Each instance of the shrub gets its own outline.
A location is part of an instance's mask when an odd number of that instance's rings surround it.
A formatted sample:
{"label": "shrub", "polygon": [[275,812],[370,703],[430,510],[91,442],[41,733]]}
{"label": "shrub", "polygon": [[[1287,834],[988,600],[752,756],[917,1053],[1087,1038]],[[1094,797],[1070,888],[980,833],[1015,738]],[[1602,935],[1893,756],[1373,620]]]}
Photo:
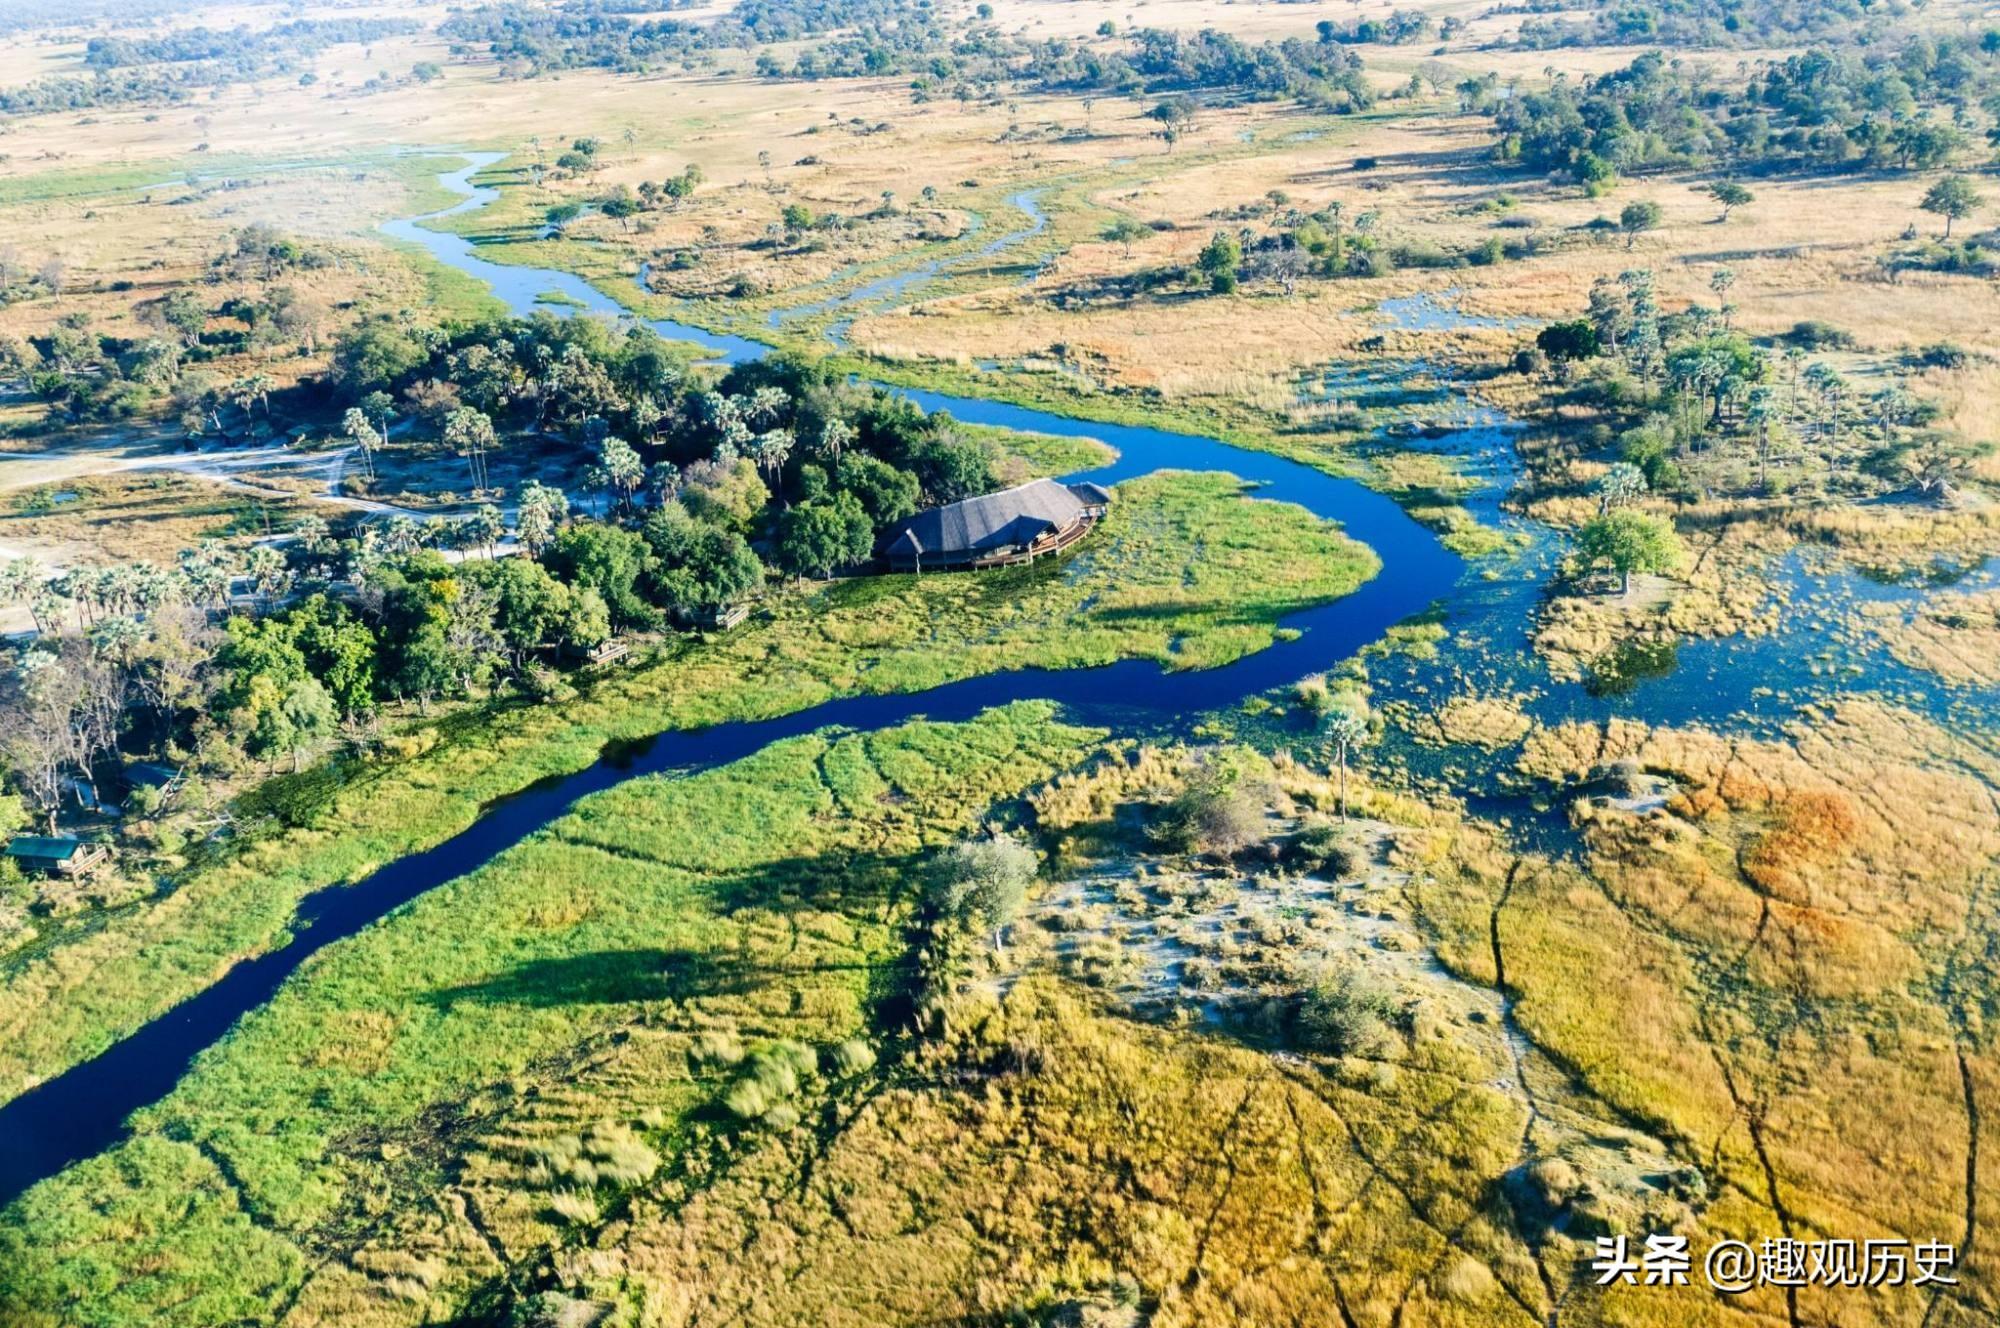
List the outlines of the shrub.
{"label": "shrub", "polygon": [[1303,827],[1293,843],[1293,857],[1308,870],[1342,879],[1358,875],[1363,865],[1363,855],[1350,841],[1345,828],[1333,820],[1316,820]]}
{"label": "shrub", "polygon": [[579,1225],[595,1224],[599,1217],[599,1209],[595,1198],[590,1194],[578,1191],[563,1191],[551,1197],[549,1208],[556,1216],[569,1223]]}
{"label": "shrub", "polygon": [[747,1121],[765,1117],[797,1093],[801,1080],[817,1073],[818,1058],[813,1049],[796,1042],[785,1041],[753,1054],[746,1063],[744,1075],[733,1083],[723,1097],[723,1106],[738,1119]]}
{"label": "shrub", "polygon": [[689,1055],[699,1064],[735,1065],[743,1059],[744,1050],[739,1039],[733,1031],[711,1029],[702,1031],[696,1038]]}
{"label": "shrub", "polygon": [[1316,718],[1323,717],[1333,708],[1334,698],[1324,678],[1316,676],[1301,680],[1294,688],[1294,700],[1304,710]]}
{"label": "shrub", "polygon": [[1820,320],[1800,320],[1782,338],[1789,344],[1809,351],[1852,350],[1856,343],[1852,335],[1833,324]]}
{"label": "shrub", "polygon": [[620,1185],[638,1185],[651,1178],[660,1165],[660,1157],[630,1130],[619,1125],[601,1125],[593,1131],[587,1143],[598,1178]]}
{"label": "shrub", "polygon": [[1242,783],[1235,772],[1208,767],[1197,771],[1182,793],[1155,812],[1150,830],[1155,841],[1171,851],[1232,855],[1263,836],[1263,806]]}
{"label": "shrub", "polygon": [[1301,994],[1297,1023],[1301,1041],[1309,1047],[1341,1056],[1386,1057],[1394,1048],[1403,1011],[1390,991],[1356,965],[1326,962],[1307,976]]}
{"label": "shrub", "polygon": [[858,1038],[848,1040],[838,1045],[830,1055],[833,1073],[844,1078],[860,1074],[873,1067],[876,1062],[876,1053],[866,1041]]}
{"label": "shrub", "polygon": [[1939,342],[1926,345],[1915,354],[1914,361],[1920,367],[1959,370],[1969,363],[1973,357],[1971,352],[1953,342]]}

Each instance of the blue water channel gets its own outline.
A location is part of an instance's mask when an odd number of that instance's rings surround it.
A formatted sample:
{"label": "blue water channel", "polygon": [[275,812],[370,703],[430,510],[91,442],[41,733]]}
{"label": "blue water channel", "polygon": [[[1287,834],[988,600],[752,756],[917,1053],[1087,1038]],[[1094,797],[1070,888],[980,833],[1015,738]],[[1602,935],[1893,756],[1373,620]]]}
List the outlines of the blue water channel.
{"label": "blue water channel", "polygon": [[[981,676],[919,693],[843,698],[775,719],[663,734],[643,746],[609,752],[587,769],[504,799],[458,836],[382,868],[358,884],[329,887],[302,900],[289,944],[231,968],[220,980],[97,1056],[0,1106],[0,1202],[119,1141],[128,1115],[168,1094],[197,1055],[220,1040],[242,1015],[265,1003],[304,960],[325,946],[354,934],[437,885],[466,874],[559,818],[578,800],[638,776],[708,769],[743,758],[778,740],[834,726],[867,732],[917,719],[960,721],[1009,702],[1039,698],[1060,703],[1075,722],[1121,728],[1172,725],[1333,666],[1451,593],[1464,569],[1460,559],[1386,497],[1355,483],[1282,458],[1209,438],[1137,426],[1095,423],[979,398],[909,390],[912,401],[966,421],[1052,435],[1097,438],[1118,450],[1115,462],[1068,478],[1112,484],[1164,469],[1229,472],[1254,485],[1262,496],[1298,504],[1372,547],[1383,561],[1383,572],[1345,599],[1289,616],[1283,624],[1301,635],[1218,669],[1172,672],[1149,660],[1076,671],[1023,670]],[[625,317],[620,305],[571,273],[494,263],[480,256],[473,241],[423,224],[483,208],[500,195],[470,180],[500,155],[478,153],[439,181],[465,199],[444,211],[384,224],[384,231],[485,282],[516,315],[544,309]],[[651,325],[669,339],[699,343],[726,364],[765,355],[763,343],[662,320]]]}

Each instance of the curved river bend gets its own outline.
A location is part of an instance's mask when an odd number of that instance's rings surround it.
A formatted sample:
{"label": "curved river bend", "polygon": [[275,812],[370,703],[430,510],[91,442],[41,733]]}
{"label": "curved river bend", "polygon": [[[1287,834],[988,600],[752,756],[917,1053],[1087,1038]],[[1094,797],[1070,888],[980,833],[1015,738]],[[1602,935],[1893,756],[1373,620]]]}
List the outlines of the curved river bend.
{"label": "curved river bend", "polygon": [[[1207,438],[1133,426],[1089,423],[1022,406],[924,391],[907,396],[928,410],[947,410],[960,420],[1060,436],[1100,438],[1120,453],[1111,465],[1066,478],[1113,483],[1166,468],[1227,471],[1344,528],[1379,554],[1385,570],[1349,597],[1286,618],[1303,635],[1215,670],[1170,672],[1151,661],[1129,661],[1095,669],[1057,672],[1026,670],[980,676],[920,693],[847,697],[774,719],[667,733],[635,749],[608,753],[587,769],[502,800],[465,831],[429,850],[397,860],[356,885],[324,888],[302,901],[289,944],[231,968],[220,980],[90,1060],[0,1107],[0,1202],[117,1142],[129,1114],[167,1095],[198,1054],[218,1041],[242,1015],[260,1006],[315,951],[360,930],[435,886],[475,869],[555,820],[581,798],[643,775],[706,769],[745,757],[774,741],[831,726],[870,731],[918,718],[958,722],[994,706],[1027,699],[1055,700],[1081,724],[1167,724],[1329,668],[1452,591],[1462,562],[1392,502],[1367,488],[1295,462]],[[475,153],[464,168],[438,177],[465,201],[441,212],[388,223],[382,229],[487,284],[518,315],[549,307],[543,295],[559,293],[566,308],[623,317],[627,311],[571,273],[496,264],[480,256],[471,240],[420,224],[486,207],[499,192],[472,186],[470,176],[501,157]],[[699,343],[729,364],[755,359],[770,348],[753,341],[661,320],[652,326],[668,338]]]}

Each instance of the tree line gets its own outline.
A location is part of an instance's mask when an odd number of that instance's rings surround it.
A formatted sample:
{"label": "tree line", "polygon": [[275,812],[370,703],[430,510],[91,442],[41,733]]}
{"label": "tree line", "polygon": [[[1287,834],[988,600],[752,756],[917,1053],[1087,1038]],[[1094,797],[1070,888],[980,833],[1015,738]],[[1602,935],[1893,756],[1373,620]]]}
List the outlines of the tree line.
{"label": "tree line", "polygon": [[1647,52],[1622,69],[1583,79],[1558,78],[1546,89],[1506,96],[1491,76],[1458,84],[1462,105],[1490,115],[1500,136],[1495,152],[1500,158],[1608,189],[1621,173],[1720,166],[1731,171],[1932,169],[1948,164],[1971,145],[1965,123],[2000,121],[2000,31],[1974,39],[1948,35],[1913,37],[1893,48],[1813,49],[1778,61],[1760,62],[1739,86],[1720,84],[1708,68]]}
{"label": "tree line", "polygon": [[189,101],[197,92],[299,71],[318,52],[340,44],[367,43],[420,30],[414,20],[345,18],[289,21],[267,28],[218,30],[198,27],[147,38],[99,36],[87,42],[84,59],[89,75],[58,74],[0,92],[0,113],[28,115],[126,105],[168,104]]}

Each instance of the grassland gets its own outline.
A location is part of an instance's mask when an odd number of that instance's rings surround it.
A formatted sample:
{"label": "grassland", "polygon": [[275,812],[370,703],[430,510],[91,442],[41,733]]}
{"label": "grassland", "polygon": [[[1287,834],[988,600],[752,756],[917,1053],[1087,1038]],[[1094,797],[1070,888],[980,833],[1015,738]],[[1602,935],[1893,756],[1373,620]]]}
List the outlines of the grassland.
{"label": "grassland", "polygon": [[0,1081],[7,1097],[89,1055],[208,982],[234,959],[266,949],[284,932],[297,899],[316,888],[364,877],[377,866],[463,830],[488,802],[544,777],[581,769],[609,743],[671,730],[789,713],[841,694],[913,691],[992,670],[1023,667],[1080,668],[1138,656],[1180,668],[1213,666],[1271,644],[1281,615],[1346,594],[1380,567],[1373,555],[1299,509],[1242,498],[1234,481],[1213,475],[1166,475],[1122,486],[1111,516],[1077,553],[1063,562],[987,575],[861,579],[778,596],[753,624],[716,639],[674,645],[644,668],[605,676],[576,701],[557,706],[502,706],[445,723],[437,750],[405,762],[330,767],[276,793],[295,825],[260,836],[181,876],[171,892],[118,916],[48,932],[27,950],[1,958]]}
{"label": "grassland", "polygon": [[[1211,1324],[1469,1328],[1562,1320],[1634,1328],[1994,1323],[1995,1126],[2000,746],[1980,724],[1917,713],[1906,694],[1843,695],[1758,726],[1646,722],[1656,691],[1598,707],[1571,689],[1622,648],[1778,630],[1802,612],[1770,569],[1800,543],[1854,566],[1970,565],[1994,552],[2000,455],[1986,455],[1954,508],[1819,487],[1678,504],[1690,566],[1633,594],[1518,595],[1533,625],[1521,661],[1482,655],[1475,605],[1397,634],[1397,649],[1438,663],[1381,711],[1444,774],[1407,781],[1400,750],[1355,755],[1357,871],[1333,880],[1293,875],[1287,837],[1332,806],[1324,773],[1277,761],[1265,838],[1240,862],[1168,860],[1132,831],[1183,770],[1151,749],[1111,748],[1028,705],[964,726],[802,739],[715,774],[624,788],[310,965],[114,1149],[44,1186],[0,1220],[0,1324],[290,1322],[378,1327],[522,1313],[524,1322]],[[879,380],[1218,435],[1375,483],[1470,553],[1505,550],[1466,516],[1460,463],[1372,431],[1443,424],[1460,394],[1528,417],[1514,502],[1546,549],[1597,511],[1597,413],[1510,361],[1541,322],[1580,315],[1594,281],[1647,266],[1669,311],[1709,302],[1727,266],[1734,326],[1766,340],[1816,318],[1856,339],[1826,356],[1862,394],[1903,381],[1959,436],[1990,439],[2000,418],[1996,287],[1973,276],[1881,273],[1927,181],[1902,172],[1769,179],[1725,222],[1694,175],[1630,178],[1605,198],[1493,162],[1490,127],[1431,94],[1338,120],[1270,104],[1210,108],[1170,153],[1131,98],[911,102],[906,82],[568,74],[515,84],[457,65],[440,86],[360,93],[367,67],[339,56],[315,93],[276,87],[161,113],[14,125],[0,169],[0,212],[29,253],[67,252],[90,288],[0,311],[0,327],[34,333],[78,305],[131,332],[123,275],[175,274],[240,221],[296,210],[355,265],[317,280],[324,298],[477,311],[483,294],[421,256],[358,242],[376,218],[442,205],[433,158],[380,156],[389,142],[506,150],[500,203],[462,222],[490,258],[576,270],[627,308],[812,349],[855,314],[835,366]],[[1271,644],[1279,615],[1347,591],[1376,564],[1298,512],[1243,502],[1223,478],[1175,476],[1125,486],[1112,520],[1073,558],[1031,571],[783,588],[736,634],[680,643],[556,706],[499,706],[437,722],[438,746],[407,760],[334,764],[245,802],[243,841],[202,855],[160,897],[50,923],[0,962],[0,1098],[75,1062],[281,936],[298,898],[451,835],[502,793],[590,762],[611,742],[1026,665],[1077,667],[1128,656],[1205,667]],[[1032,918],[927,1044],[883,1036],[904,972],[909,878],[921,852],[1023,794],[1054,858]],[[1582,1270],[1598,1231],[1954,1241],[1965,1250],[1957,1289],[1714,1296],[1595,1288]],[[1274,229],[1268,190],[1370,222],[1385,244],[1448,252],[1533,235],[1527,259],[1209,292],[1128,288],[1136,274],[1187,265],[1214,232]],[[1845,622],[1825,657],[1872,631],[1896,658],[1974,694],[1993,682],[1994,592],[1974,587]],[[1330,952],[1393,989],[1400,1037],[1378,1055],[1333,1056],[1284,1042],[1297,965]],[[1461,0],[1420,3],[1471,22],[1442,59],[1521,83],[1618,67],[1636,52],[1490,50],[1520,16]],[[542,210],[697,165],[708,184],[673,209],[538,240]],[[1127,22],[1308,37],[1315,8],[1151,0]],[[722,1105],[756,1053],[804,1043],[823,1069],[753,1128]],[[1422,295],[1513,324],[1426,332],[1396,327],[1384,303]],[[768,323],[771,314],[936,262],[937,274],[890,299]],[[1307,718],[1261,699],[1210,727],[1297,749]],[[595,173],[532,186],[523,163],[584,133],[606,142]],[[1088,33],[1092,8],[996,0],[1010,29]],[[775,244],[769,230],[788,202],[857,218],[855,228]],[[1003,438],[1044,473],[1094,464],[1086,444]],[[199,137],[212,173],[184,204],[134,190],[180,173]],[[1362,52],[1386,89],[1433,53],[1422,45]],[[1026,222],[1013,197],[1033,190],[1048,227],[989,259],[977,250]],[[1592,225],[1637,200],[1660,205],[1661,226],[1636,236]],[[1872,444],[1858,427],[1826,466],[1860,473]],[[1494,557],[1476,570],[1501,586],[1543,572]],[[836,1047],[859,1037],[877,1064],[836,1074]],[[1741,480],[1741,454],[1702,457],[1703,479]],[[1622,718],[1542,724],[1543,702]],[[1947,366],[1903,354],[1942,339],[1967,352]],[[701,255],[640,291],[640,264]],[[1117,217],[1150,224],[1130,246],[1100,238]],[[325,161],[358,160],[351,191]]]}
{"label": "grassland", "polygon": [[[896,988],[901,933],[922,851],[970,828],[976,816],[1079,758],[1095,735],[1057,723],[1047,706],[1021,705],[961,726],[913,725],[864,737],[832,734],[780,743],[737,765],[686,779],[650,778],[592,798],[537,837],[325,954],[200,1063],[171,1098],[141,1115],[134,1140],[34,1192],[10,1213],[0,1244],[0,1298],[13,1324],[62,1309],[77,1287],[90,1287],[87,1322],[207,1325],[293,1306],[300,1321],[352,1323],[384,1294],[345,1259],[407,1194],[451,1184],[476,1154],[523,1154],[519,1116],[624,1037],[647,1044],[660,1059],[628,1126],[627,1173],[506,1194],[476,1186],[476,1212],[516,1259],[569,1240],[548,1209],[559,1191],[606,1204],[674,1161],[688,1135],[716,1130],[714,1103],[736,1073],[728,1056],[703,1057],[701,1038],[753,1049],[783,1038],[821,1047],[873,1033],[872,1007]],[[446,1301],[482,1268],[405,1248],[413,1264],[438,1266],[424,1293]]]}

